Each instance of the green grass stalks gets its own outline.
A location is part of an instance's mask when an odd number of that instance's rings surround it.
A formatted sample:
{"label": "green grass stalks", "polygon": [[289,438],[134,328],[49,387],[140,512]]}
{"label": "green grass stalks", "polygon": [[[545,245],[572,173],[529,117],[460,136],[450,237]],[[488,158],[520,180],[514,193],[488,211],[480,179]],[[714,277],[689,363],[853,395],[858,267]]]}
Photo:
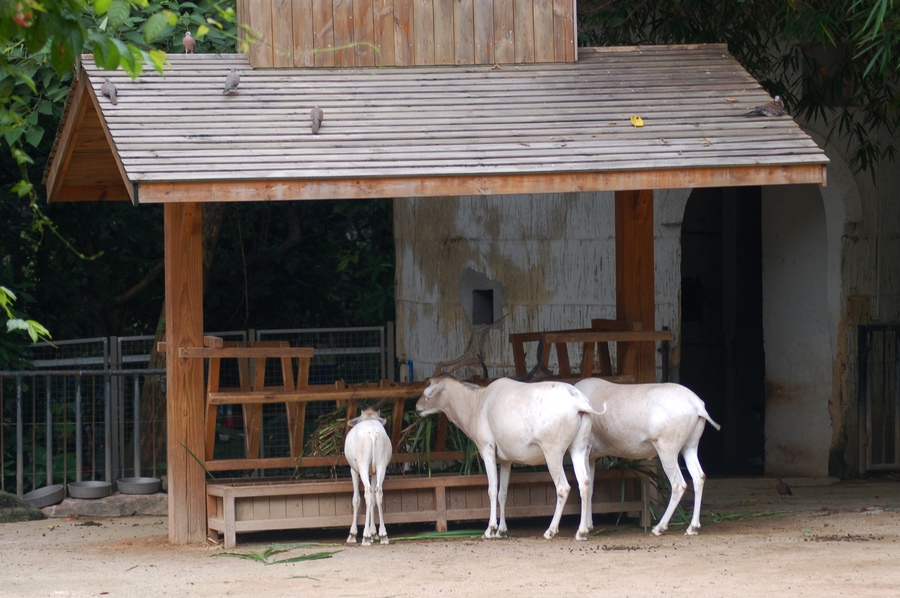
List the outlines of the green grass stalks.
{"label": "green grass stalks", "polygon": [[289,551],[292,548],[277,549],[273,547],[269,547],[261,551],[246,553],[220,552],[210,555],[214,557],[229,557],[238,558],[255,561],[267,565],[290,563],[317,560],[329,558],[340,551],[322,552],[315,553],[277,560],[272,560],[272,557]]}

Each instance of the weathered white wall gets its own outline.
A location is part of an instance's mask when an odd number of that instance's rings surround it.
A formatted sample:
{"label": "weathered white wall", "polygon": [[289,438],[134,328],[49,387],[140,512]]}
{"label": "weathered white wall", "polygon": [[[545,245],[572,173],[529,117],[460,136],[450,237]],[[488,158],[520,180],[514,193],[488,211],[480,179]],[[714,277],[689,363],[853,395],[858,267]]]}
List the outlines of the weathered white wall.
{"label": "weathered white wall", "polygon": [[832,335],[834,327],[828,310],[827,279],[827,240],[824,208],[817,187],[795,186],[788,190],[769,188],[762,191],[762,229],[763,321],[766,381],[766,435],[765,468],[768,473],[783,475],[827,475],[828,454],[832,432],[828,409],[831,387]]}
{"label": "weathered white wall", "polygon": [[[615,278],[614,195],[610,193],[556,195],[395,199],[395,232],[397,255],[397,350],[400,361],[413,360],[416,380],[432,375],[436,363],[461,356],[471,333],[471,288],[490,288],[494,291],[496,316],[507,316],[490,335],[485,351],[491,377],[513,374],[512,355],[508,334],[518,332],[589,327],[591,318],[615,318]],[[666,192],[654,205],[664,216],[656,218],[656,252],[657,326],[677,327],[680,252],[677,226],[688,192]]]}

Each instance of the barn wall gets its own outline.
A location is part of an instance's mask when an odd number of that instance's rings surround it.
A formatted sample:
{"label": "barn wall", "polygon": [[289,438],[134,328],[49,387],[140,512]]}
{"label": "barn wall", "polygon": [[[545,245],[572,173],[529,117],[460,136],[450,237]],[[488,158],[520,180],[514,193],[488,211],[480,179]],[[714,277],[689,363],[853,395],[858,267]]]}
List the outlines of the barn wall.
{"label": "barn wall", "polygon": [[[523,196],[395,199],[395,232],[397,255],[397,349],[400,362],[412,360],[416,380],[432,375],[436,363],[462,355],[472,331],[471,290],[488,288],[494,291],[495,317],[506,316],[488,338],[485,351],[491,377],[513,374],[513,358],[507,335],[515,332],[589,327],[591,318],[615,318],[615,255],[614,194],[608,193]],[[659,193],[654,212],[664,215],[655,219],[657,326],[677,327],[678,275],[678,229],[673,224],[683,210],[686,191]]]}
{"label": "barn wall", "polygon": [[241,31],[242,39],[249,43],[249,57],[253,67],[351,67],[575,62],[576,57],[575,0],[237,0],[238,21],[247,28]]}

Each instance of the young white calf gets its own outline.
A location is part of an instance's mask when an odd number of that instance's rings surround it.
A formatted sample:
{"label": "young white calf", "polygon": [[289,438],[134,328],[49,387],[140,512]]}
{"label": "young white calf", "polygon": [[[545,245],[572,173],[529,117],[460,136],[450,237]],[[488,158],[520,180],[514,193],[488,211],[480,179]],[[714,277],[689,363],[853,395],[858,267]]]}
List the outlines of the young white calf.
{"label": "young white calf", "polygon": [[[383,513],[383,484],[387,466],[391,460],[392,450],[391,443],[384,427],[386,420],[382,418],[376,408],[371,408],[361,405],[362,411],[360,415],[348,422],[351,427],[346,436],[344,444],[344,454],[350,466],[353,486],[353,517],[347,543],[356,543],[359,500],[359,490],[360,479],[364,488],[366,506],[362,545],[370,545],[375,532],[374,506],[377,502],[380,526],[378,533],[381,544],[389,544]],[[374,485],[370,481],[370,475],[374,475]]]}
{"label": "young white calf", "polygon": [[[582,540],[587,538],[590,513],[587,465],[587,449],[591,425],[590,414],[601,415],[592,408],[583,394],[571,385],[558,382],[523,383],[506,378],[496,380],[484,388],[457,380],[447,375],[432,378],[416,405],[416,411],[422,417],[442,412],[475,443],[485,464],[489,487],[490,519],[484,538],[496,538],[506,534],[505,505],[512,462],[528,465],[547,464],[557,492],[557,506],[552,520],[543,537],[549,539],[556,535],[562,511],[570,490],[563,468],[563,456],[568,450],[572,460],[582,502],[581,521],[575,539]],[[500,467],[499,486],[497,468],[498,462]],[[496,517],[499,503],[499,525]]]}
{"label": "young white calf", "polygon": [[671,487],[671,496],[666,510],[659,522],[651,531],[655,536],[664,532],[687,486],[679,466],[678,455],[682,454],[694,486],[694,508],[691,522],[685,533],[696,536],[700,527],[700,511],[705,475],[700,465],[697,452],[700,439],[707,421],[718,430],[720,426],[709,415],[702,400],[686,387],[676,384],[616,384],[597,378],[580,380],[576,385],[588,398],[595,409],[605,406],[607,410],[603,417],[593,417],[590,453],[588,467],[592,490],[596,462],[600,457],[613,456],[629,459],[648,459],[658,455]]}

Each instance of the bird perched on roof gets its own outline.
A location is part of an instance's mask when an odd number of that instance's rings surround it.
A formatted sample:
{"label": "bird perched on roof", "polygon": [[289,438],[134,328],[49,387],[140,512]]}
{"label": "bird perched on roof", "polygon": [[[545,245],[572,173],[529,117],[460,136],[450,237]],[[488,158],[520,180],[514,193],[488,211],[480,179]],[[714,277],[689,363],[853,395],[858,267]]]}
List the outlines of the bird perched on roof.
{"label": "bird perched on roof", "polygon": [[117,89],[115,85],[111,83],[109,77],[105,77],[102,85],[101,86],[101,94],[109,98],[112,105],[117,105]]}
{"label": "bird perched on roof", "polygon": [[776,489],[779,495],[783,498],[788,495],[793,495],[792,491],[790,487],[782,478],[778,478],[776,482]]}
{"label": "bird perched on roof", "polygon": [[193,54],[195,51],[196,41],[189,30],[187,30],[182,40],[184,48],[185,54]]}
{"label": "bird perched on roof", "polygon": [[783,116],[785,113],[785,109],[784,104],[780,96],[776,95],[773,100],[763,105],[756,106],[752,111],[746,113],[746,116],[759,116],[774,117]]}
{"label": "bird perched on roof", "polygon": [[311,130],[314,135],[318,134],[319,129],[324,118],[324,114],[322,108],[315,106],[310,110]]}
{"label": "bird perched on roof", "polygon": [[223,92],[223,94],[227,94],[231,95],[237,93],[237,88],[240,82],[240,77],[236,68],[231,68],[231,72],[227,75]]}

